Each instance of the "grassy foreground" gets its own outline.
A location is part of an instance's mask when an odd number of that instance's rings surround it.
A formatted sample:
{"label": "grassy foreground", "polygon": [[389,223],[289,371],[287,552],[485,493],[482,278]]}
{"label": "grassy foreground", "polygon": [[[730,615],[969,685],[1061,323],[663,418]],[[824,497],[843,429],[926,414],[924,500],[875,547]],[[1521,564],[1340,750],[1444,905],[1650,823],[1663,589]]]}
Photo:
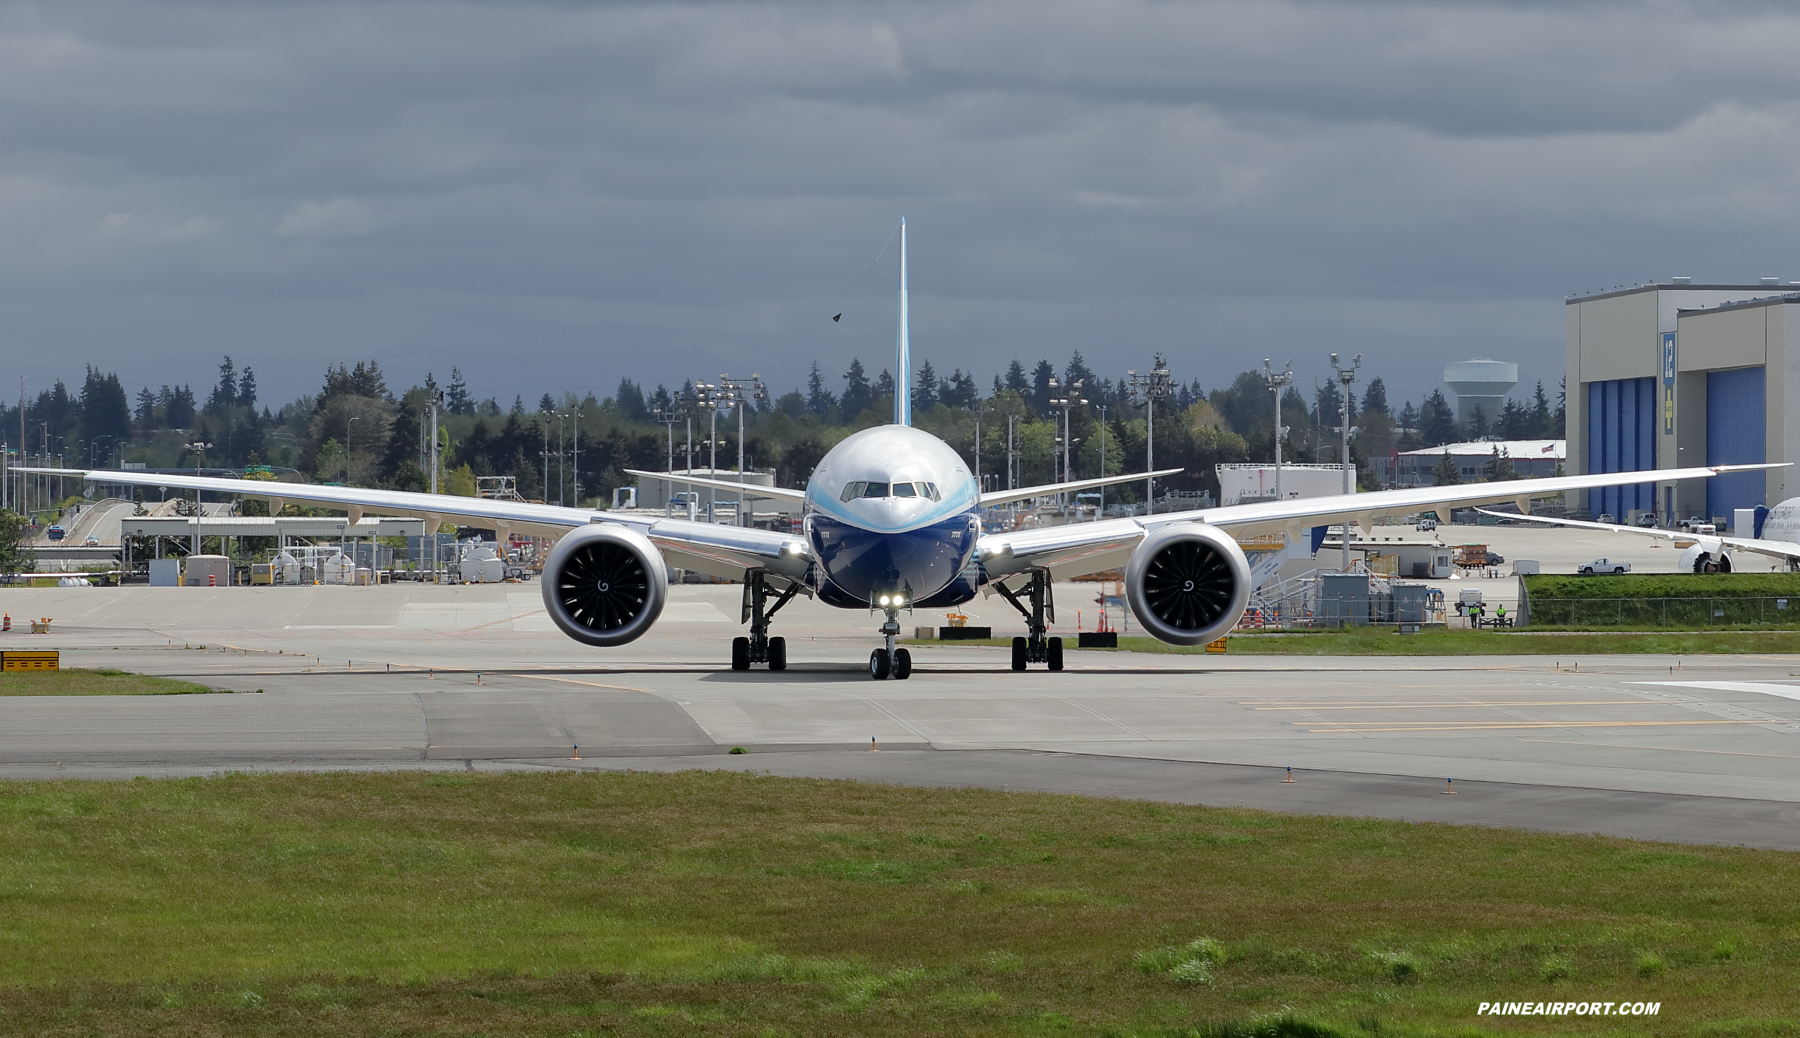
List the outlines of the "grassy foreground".
{"label": "grassy foreground", "polygon": [[[1800,632],[1769,631],[1665,632],[1608,631],[1595,633],[1449,629],[1423,631],[1401,636],[1391,628],[1351,628],[1285,633],[1238,633],[1228,637],[1228,653],[1244,655],[1383,656],[1543,655],[1571,657],[1611,654],[1800,654]],[[1205,647],[1171,645],[1146,636],[1120,636],[1118,651],[1205,655]],[[909,640],[907,644],[1011,646],[1011,638],[939,643],[932,640]],[[1072,652],[1109,652],[1114,650],[1076,650],[1073,638],[1065,638],[1065,647]]]}
{"label": "grassy foreground", "polygon": [[[0,1033],[242,1035],[907,1035],[1792,1034],[1800,1004],[1800,855],[992,791],[939,791],[725,773],[567,774],[234,776],[200,780],[0,784]],[[1654,1018],[1479,1018],[1476,1008],[1487,1000],[1660,1002]]]}
{"label": "grassy foreground", "polygon": [[71,669],[52,671],[0,671],[0,696],[160,695],[212,693],[214,689],[190,682],[111,669]]}

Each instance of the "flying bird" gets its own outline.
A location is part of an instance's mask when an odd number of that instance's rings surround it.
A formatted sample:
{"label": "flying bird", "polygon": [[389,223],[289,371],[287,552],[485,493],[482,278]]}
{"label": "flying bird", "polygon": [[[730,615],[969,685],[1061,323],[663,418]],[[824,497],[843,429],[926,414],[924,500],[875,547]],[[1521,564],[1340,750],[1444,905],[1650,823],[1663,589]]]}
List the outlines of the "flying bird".
{"label": "flying bird", "polygon": [[840,312],[832,318],[834,323],[838,323],[842,317],[842,313]]}

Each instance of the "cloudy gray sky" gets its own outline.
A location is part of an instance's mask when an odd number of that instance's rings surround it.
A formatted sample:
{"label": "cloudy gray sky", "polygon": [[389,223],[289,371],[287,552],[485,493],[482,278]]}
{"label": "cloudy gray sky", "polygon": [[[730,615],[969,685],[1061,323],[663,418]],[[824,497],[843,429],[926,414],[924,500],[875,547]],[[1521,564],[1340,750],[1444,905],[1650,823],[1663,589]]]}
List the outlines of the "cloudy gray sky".
{"label": "cloudy gray sky", "polygon": [[1013,357],[1066,359],[1076,349],[1109,375],[1165,351],[1178,375],[1217,384],[1266,357],[1292,358],[1304,384],[1326,371],[1327,352],[1362,352],[1398,397],[1429,391],[1447,360],[1482,354],[1520,361],[1525,379],[1560,377],[1564,294],[1686,274],[1708,282],[1800,277],[1794,198],[1800,154],[1800,16],[1789,5],[1649,2],[801,3],[72,3],[0,4],[0,339],[11,375],[78,380],[84,363],[117,370],[128,385],[209,379],[223,352],[258,370],[266,401],[315,390],[326,363],[375,356],[400,387],[459,364],[477,392],[510,398],[569,388],[609,392],[623,373],[651,383],[756,368],[782,390],[800,384],[814,358],[836,376],[850,361],[891,362],[893,253],[868,270],[899,214],[910,221],[915,357],[989,376]]}

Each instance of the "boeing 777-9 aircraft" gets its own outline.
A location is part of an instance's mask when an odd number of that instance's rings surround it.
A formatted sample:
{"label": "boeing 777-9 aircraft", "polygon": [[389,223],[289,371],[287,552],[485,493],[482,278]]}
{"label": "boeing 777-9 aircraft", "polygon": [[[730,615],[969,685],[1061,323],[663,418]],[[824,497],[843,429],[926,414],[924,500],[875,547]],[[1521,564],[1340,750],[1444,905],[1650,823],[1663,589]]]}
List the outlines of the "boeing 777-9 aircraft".
{"label": "boeing 777-9 aircraft", "polygon": [[[1062,639],[1048,637],[1054,581],[1124,566],[1128,604],[1146,631],[1165,642],[1192,646],[1218,638],[1238,623],[1252,590],[1250,569],[1234,535],[1281,532],[1296,540],[1312,527],[1433,510],[1446,520],[1452,506],[1513,502],[1524,513],[1532,500],[1572,490],[1691,478],[1768,465],[1726,466],[1469,484],[1257,503],[984,534],[980,517],[985,507],[1170,473],[1139,473],[984,493],[960,455],[940,438],[911,426],[905,220],[901,220],[894,423],[857,432],[830,449],[803,490],[756,487],[750,495],[793,500],[804,506],[801,535],[583,508],[399,491],[104,470],[43,470],[120,484],[137,484],[268,499],[274,514],[288,501],[342,507],[354,522],[367,512],[494,528],[503,543],[512,531],[558,538],[542,569],[544,607],[561,630],[578,641],[601,648],[632,642],[654,626],[668,598],[667,567],[698,571],[743,582],[746,635],[733,639],[731,668],[786,668],[786,641],[770,634],[773,618],[798,595],[840,608],[882,613],[881,642],[869,655],[868,672],[875,679],[910,677],[909,650],[895,645],[902,610],[952,607],[981,594],[1000,594],[1021,613],[1028,634],[1013,641],[1012,669],[1039,663],[1062,669]],[[740,482],[632,470],[632,476],[744,491]]]}

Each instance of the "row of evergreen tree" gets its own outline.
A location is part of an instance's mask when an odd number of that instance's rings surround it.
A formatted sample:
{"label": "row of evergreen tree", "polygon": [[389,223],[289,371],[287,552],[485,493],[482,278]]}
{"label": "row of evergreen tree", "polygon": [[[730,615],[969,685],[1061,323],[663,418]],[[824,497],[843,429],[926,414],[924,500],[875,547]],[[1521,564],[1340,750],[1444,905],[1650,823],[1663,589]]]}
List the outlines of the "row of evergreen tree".
{"label": "row of evergreen tree", "polygon": [[[97,467],[132,461],[155,467],[277,465],[310,478],[422,489],[430,484],[430,404],[441,402],[440,485],[456,473],[459,487],[480,475],[512,475],[525,496],[546,500],[590,499],[626,482],[623,468],[687,464],[689,443],[700,442],[699,466],[716,450],[722,466],[737,461],[736,421],[722,422],[715,441],[711,421],[697,417],[695,384],[648,389],[626,376],[611,397],[545,393],[529,411],[520,396],[506,409],[494,398],[477,399],[456,367],[444,387],[428,372],[422,383],[395,394],[376,360],[330,366],[318,393],[272,408],[259,402],[254,372],[225,357],[203,403],[188,384],[140,387],[133,406],[118,377],[89,367],[78,392],[59,381],[24,404],[25,449],[59,455],[66,463]],[[1144,402],[1134,397],[1130,372],[1111,379],[1093,372],[1078,352],[1060,370],[1044,359],[1029,370],[1015,359],[983,394],[974,375],[959,368],[942,377],[928,360],[919,365],[913,390],[915,420],[964,452],[995,484],[1028,484],[1142,468],[1145,444]],[[750,404],[743,447],[750,465],[774,469],[783,485],[801,485],[829,446],[850,432],[890,420],[895,382],[887,369],[873,375],[855,359],[837,380],[814,363],[804,388]],[[1272,460],[1276,426],[1271,388],[1261,372],[1246,371],[1208,392],[1199,378],[1171,378],[1167,395],[1155,400],[1158,466],[1182,465],[1189,474],[1167,482],[1174,489],[1216,489],[1215,463]],[[1477,412],[1463,429],[1442,390],[1391,410],[1383,379],[1373,376],[1347,404],[1359,464],[1371,455],[1493,436],[1509,439],[1561,437],[1565,406],[1539,383],[1528,400],[1510,401],[1492,418]],[[1337,461],[1339,417],[1345,403],[1336,380],[1321,380],[1308,398],[1289,385],[1282,397],[1283,455],[1291,461]],[[0,406],[0,439],[20,426],[20,409]],[[1064,416],[1052,401],[1074,399]],[[1126,486],[1115,496],[1127,500],[1137,491]]]}

